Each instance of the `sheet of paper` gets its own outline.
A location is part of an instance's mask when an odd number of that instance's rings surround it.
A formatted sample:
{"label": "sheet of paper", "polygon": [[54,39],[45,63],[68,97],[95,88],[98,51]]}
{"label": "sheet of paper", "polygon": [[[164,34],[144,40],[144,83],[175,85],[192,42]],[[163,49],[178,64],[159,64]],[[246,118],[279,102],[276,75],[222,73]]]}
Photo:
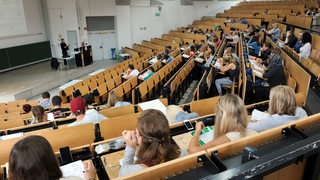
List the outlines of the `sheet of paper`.
{"label": "sheet of paper", "polygon": [[190,142],[192,138],[192,134],[191,136],[190,133],[183,133],[185,134],[180,134],[172,137],[173,141],[174,140],[181,150],[187,150]]}
{"label": "sheet of paper", "polygon": [[196,60],[194,61],[200,62],[198,63],[203,63],[204,59],[198,57],[194,59]]}
{"label": "sheet of paper", "polygon": [[263,77],[263,74],[262,73],[258,71],[253,69],[254,74],[259,77]]}
{"label": "sheet of paper", "polygon": [[260,70],[264,70],[255,63],[251,63],[252,68],[255,69]]}
{"label": "sheet of paper", "polygon": [[73,162],[63,166],[60,166],[61,172],[62,170],[63,177],[76,176],[81,178],[84,179],[84,173],[83,175],[84,167],[83,162],[80,160]]}
{"label": "sheet of paper", "polygon": [[270,114],[260,111],[256,109],[254,109],[251,116],[251,120],[260,120],[270,118]]}
{"label": "sheet of paper", "polygon": [[47,113],[47,120],[52,121],[54,120],[54,114],[52,113]]}
{"label": "sheet of paper", "polygon": [[149,63],[154,64],[158,61],[156,57],[155,57],[149,61]]}
{"label": "sheet of paper", "polygon": [[218,68],[221,67],[221,63],[217,62],[215,62],[214,67]]}
{"label": "sheet of paper", "polygon": [[156,99],[151,101],[140,103],[138,104],[142,110],[153,109],[159,110],[160,111],[164,113],[165,116],[166,114],[166,107],[164,105],[159,99]]}
{"label": "sheet of paper", "polygon": [[23,136],[23,132],[19,132],[21,133],[16,133],[8,135],[2,136],[1,135],[0,140],[7,140],[19,137]]}
{"label": "sheet of paper", "polygon": [[191,56],[184,54],[183,53],[182,57],[187,58],[189,58]]}

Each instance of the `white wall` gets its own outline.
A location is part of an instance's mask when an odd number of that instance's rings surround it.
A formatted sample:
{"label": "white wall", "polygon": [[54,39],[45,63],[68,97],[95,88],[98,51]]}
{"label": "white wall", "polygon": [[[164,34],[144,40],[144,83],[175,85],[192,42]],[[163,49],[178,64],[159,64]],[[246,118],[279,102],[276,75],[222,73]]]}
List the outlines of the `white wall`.
{"label": "white wall", "polygon": [[52,51],[52,55],[55,57],[62,57],[62,54],[60,46],[60,37],[57,35],[61,34],[62,36],[66,41],[68,43],[67,31],[69,30],[73,30],[77,32],[78,45],[79,43],[80,45],[79,38],[79,31],[78,26],[79,28],[78,20],[76,4],[76,0],[70,0],[66,1],[62,0],[57,0],[53,1],[51,0],[47,0],[46,2],[47,6],[46,10],[48,14],[48,21],[50,32],[50,38]]}
{"label": "white wall", "polygon": [[[159,10],[158,6],[151,6],[150,9],[150,38],[156,38],[154,37],[160,38],[161,36],[164,32],[164,24],[165,26],[164,20],[164,16],[162,10],[160,11]],[[158,13],[160,12],[160,16],[156,16],[156,13]]]}
{"label": "white wall", "polygon": [[23,3],[26,21],[27,29],[27,33],[19,35],[7,37],[4,37],[0,39],[0,48],[4,48],[23,45],[45,41],[47,40],[47,35],[45,31],[42,14],[41,11],[41,7],[40,0],[23,0]]}
{"label": "white wall", "polygon": [[[147,22],[148,32],[148,38],[159,37],[163,34],[180,26],[186,26],[194,21],[194,19],[199,19],[203,16],[212,16],[229,8],[241,1],[193,1],[194,5],[186,6],[180,6],[180,0],[158,0],[163,3],[159,17],[154,15],[158,10],[158,6],[150,6],[150,0],[131,0],[131,5],[121,6],[116,6],[115,0],[46,0],[47,8],[44,9],[45,13],[52,14],[48,16],[49,26],[49,37],[58,55],[60,55],[61,51],[59,46],[59,41],[58,34],[62,34],[64,38],[68,41],[66,32],[69,30],[77,30],[79,45],[83,41],[88,42],[88,33],[86,29],[86,16],[116,16],[116,24],[118,40],[118,47],[129,46],[133,43],[132,33],[133,31],[132,16],[137,15],[133,13],[132,8],[141,6],[148,7],[148,16],[141,20]],[[5,39],[4,38],[0,39],[0,47],[7,47],[43,41],[48,39],[44,26],[43,20],[40,8],[40,0],[24,0],[25,10],[29,36],[12,37]]]}
{"label": "white wall", "polygon": [[223,11],[231,8],[231,6],[233,6],[242,1],[239,0],[235,1],[219,1],[215,0],[213,1],[194,1],[194,19],[197,20],[201,19],[201,17],[206,16],[214,16],[218,13],[222,13]]}
{"label": "white wall", "polygon": [[119,50],[121,47],[131,47],[132,43],[131,36],[131,7],[129,6],[116,6],[116,10],[117,12],[116,17],[118,40],[118,46]]}
{"label": "white wall", "polygon": [[180,23],[180,18],[181,20],[180,13],[180,0],[174,0],[172,1],[162,1],[164,4],[162,8],[162,13],[164,17],[164,29],[163,27],[164,33],[166,33],[179,27]]}
{"label": "white wall", "polygon": [[188,25],[193,23],[194,19],[194,7],[190,5],[191,6],[181,6],[180,9],[180,26],[186,27]]}

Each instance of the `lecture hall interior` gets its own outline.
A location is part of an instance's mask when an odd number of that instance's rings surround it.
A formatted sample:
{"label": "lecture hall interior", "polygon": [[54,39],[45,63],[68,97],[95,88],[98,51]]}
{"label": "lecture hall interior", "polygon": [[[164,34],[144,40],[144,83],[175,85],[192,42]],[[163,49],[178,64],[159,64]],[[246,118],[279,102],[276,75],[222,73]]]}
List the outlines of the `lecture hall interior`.
{"label": "lecture hall interior", "polygon": [[320,2],[312,0],[284,0],[280,1],[244,0],[2,0],[0,7],[0,180],[17,179],[149,179],[319,179],[320,171]]}

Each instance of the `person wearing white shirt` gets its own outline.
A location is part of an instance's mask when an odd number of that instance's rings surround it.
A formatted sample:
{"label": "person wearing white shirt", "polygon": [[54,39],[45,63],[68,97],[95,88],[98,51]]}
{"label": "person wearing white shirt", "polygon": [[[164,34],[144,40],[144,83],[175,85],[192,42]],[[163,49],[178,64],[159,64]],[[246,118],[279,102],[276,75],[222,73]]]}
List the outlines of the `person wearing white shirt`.
{"label": "person wearing white shirt", "polygon": [[243,100],[239,96],[233,94],[229,94],[222,96],[219,100],[217,104],[217,110],[215,118],[214,135],[214,139],[203,145],[201,147],[199,143],[200,134],[205,125],[201,121],[196,123],[195,132],[192,138],[189,143],[188,152],[193,153],[208,149],[212,147],[220,145],[226,143],[238,140],[244,137],[250,136],[256,134],[255,131],[247,128],[248,123],[248,119],[247,110],[245,109]]}
{"label": "person wearing white shirt", "polygon": [[136,69],[133,68],[135,67],[131,64],[129,64],[128,67],[128,69],[123,77],[123,78],[128,79],[129,79],[135,76],[139,75],[139,71]]}
{"label": "person wearing white shirt", "polygon": [[270,94],[270,98],[268,114],[260,118],[255,116],[249,124],[248,127],[249,128],[258,132],[260,132],[294,121],[303,118],[307,116],[307,114],[303,108],[297,107],[296,99],[295,98],[295,94],[292,88],[288,86],[283,85],[279,85],[271,89]]}
{"label": "person wearing white shirt", "polygon": [[303,45],[302,46],[300,49],[300,53],[299,54],[300,58],[300,62],[301,62],[303,58],[308,58],[310,56],[311,48],[311,42],[312,38],[310,33],[308,32],[304,32],[302,36],[302,39],[301,40]]}
{"label": "person wearing white shirt", "polygon": [[102,120],[109,119],[96,111],[95,110],[91,110],[87,112],[86,113],[86,108],[84,100],[80,98],[74,98],[70,103],[71,111],[76,117],[76,121],[68,125],[68,127],[75,126],[83,124],[92,123],[97,123],[101,121]]}

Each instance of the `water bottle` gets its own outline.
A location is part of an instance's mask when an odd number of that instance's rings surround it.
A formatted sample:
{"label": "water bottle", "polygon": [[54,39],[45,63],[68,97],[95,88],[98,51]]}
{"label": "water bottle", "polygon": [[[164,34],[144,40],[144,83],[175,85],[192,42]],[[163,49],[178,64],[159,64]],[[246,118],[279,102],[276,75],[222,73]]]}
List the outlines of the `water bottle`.
{"label": "water bottle", "polygon": [[110,149],[110,145],[107,143],[103,144],[101,144],[95,147],[95,152],[98,154],[105,153],[103,152],[108,152]]}
{"label": "water bottle", "polygon": [[99,154],[110,151],[110,149],[111,149],[115,150],[120,149],[125,147],[125,142],[124,138],[120,138],[115,140],[114,140],[108,143],[102,144],[99,145],[95,147],[95,151],[98,155]]}
{"label": "water bottle", "polygon": [[124,138],[121,138],[114,140],[109,143],[111,149],[120,149],[125,147],[125,142]]}

